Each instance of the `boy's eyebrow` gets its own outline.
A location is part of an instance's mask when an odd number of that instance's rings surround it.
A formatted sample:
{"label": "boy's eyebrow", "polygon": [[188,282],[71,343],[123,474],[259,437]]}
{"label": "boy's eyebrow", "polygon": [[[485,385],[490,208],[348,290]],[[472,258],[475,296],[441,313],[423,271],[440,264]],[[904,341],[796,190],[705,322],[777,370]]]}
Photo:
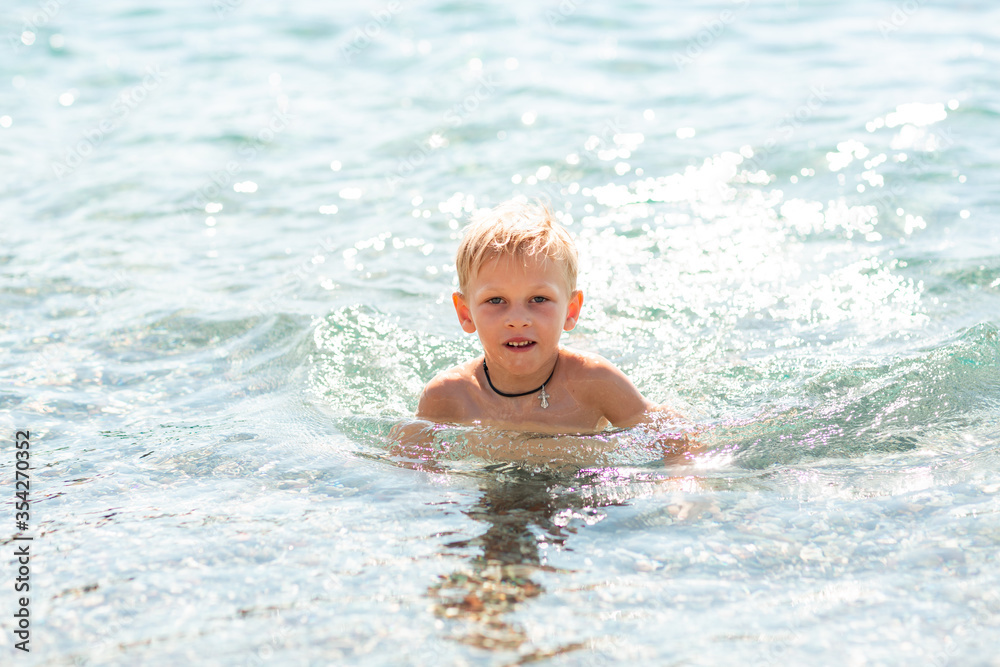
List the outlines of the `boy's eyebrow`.
{"label": "boy's eyebrow", "polygon": [[[531,290],[554,289],[558,289],[559,285],[555,282],[540,282],[527,285],[527,289]],[[502,282],[500,283],[489,283],[480,285],[478,290],[502,290],[510,286],[510,282]]]}

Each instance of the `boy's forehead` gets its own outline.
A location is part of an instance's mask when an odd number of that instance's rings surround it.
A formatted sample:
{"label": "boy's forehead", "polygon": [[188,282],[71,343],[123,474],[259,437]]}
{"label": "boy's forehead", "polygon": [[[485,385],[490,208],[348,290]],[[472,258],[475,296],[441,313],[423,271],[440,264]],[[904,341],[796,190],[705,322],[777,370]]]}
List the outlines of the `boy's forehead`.
{"label": "boy's forehead", "polygon": [[477,271],[478,275],[488,272],[498,271],[507,273],[538,272],[549,272],[560,268],[555,260],[544,254],[531,254],[520,252],[512,253],[499,253],[491,256],[487,256]]}
{"label": "boy's forehead", "polygon": [[565,270],[560,262],[544,254],[504,253],[487,258],[481,265],[473,278],[476,287],[495,287],[520,283],[542,283],[551,281],[566,282]]}

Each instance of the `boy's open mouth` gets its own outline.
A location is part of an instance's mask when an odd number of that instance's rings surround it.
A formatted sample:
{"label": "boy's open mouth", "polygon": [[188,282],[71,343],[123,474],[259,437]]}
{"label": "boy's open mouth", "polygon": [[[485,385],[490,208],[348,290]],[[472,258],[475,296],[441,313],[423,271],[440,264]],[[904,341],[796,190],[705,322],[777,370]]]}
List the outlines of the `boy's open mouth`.
{"label": "boy's open mouth", "polygon": [[508,347],[516,349],[524,349],[532,346],[536,344],[534,341],[526,340],[521,340],[517,341],[510,341],[504,344]]}

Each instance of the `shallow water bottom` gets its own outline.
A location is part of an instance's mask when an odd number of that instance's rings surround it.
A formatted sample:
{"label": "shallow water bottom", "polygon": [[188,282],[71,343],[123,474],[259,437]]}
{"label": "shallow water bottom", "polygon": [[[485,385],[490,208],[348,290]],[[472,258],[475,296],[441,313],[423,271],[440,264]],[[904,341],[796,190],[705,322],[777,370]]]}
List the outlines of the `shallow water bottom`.
{"label": "shallow water bottom", "polygon": [[209,447],[172,446],[113,461],[100,473],[81,471],[71,492],[52,494],[37,504],[44,520],[37,548],[37,644],[46,664],[331,664],[583,664],[648,663],[713,665],[737,660],[749,664],[996,664],[991,650],[1000,627],[1000,577],[995,546],[1000,536],[1000,442],[971,435],[920,442],[908,450],[747,468],[731,456],[705,456],[694,465],[666,467],[660,463],[583,468],[577,472],[469,459],[439,462],[435,472],[299,422],[293,438],[254,432],[234,414],[207,425],[185,427],[216,443]]}

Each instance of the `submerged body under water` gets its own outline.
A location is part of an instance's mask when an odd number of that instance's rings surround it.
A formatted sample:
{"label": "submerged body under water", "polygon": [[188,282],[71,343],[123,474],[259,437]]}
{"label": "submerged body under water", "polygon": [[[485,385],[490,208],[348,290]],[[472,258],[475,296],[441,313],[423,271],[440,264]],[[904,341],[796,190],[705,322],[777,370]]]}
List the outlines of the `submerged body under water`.
{"label": "submerged body under water", "polygon": [[[487,7],[429,3],[329,9],[308,4],[114,2],[58,3],[1,23],[8,54],[0,59],[0,419],[10,443],[17,430],[30,431],[30,519],[16,533],[14,496],[5,497],[4,549],[31,535],[30,654],[14,648],[12,591],[0,595],[0,650],[26,664],[614,664],[996,664],[1000,638],[1000,236],[997,231],[998,10],[990,2],[685,4],[515,3]],[[676,426],[642,427],[562,439],[439,424],[426,451],[399,452],[389,434],[411,419],[422,387],[436,372],[482,353],[457,325],[450,305],[458,231],[471,211],[519,195],[546,200],[579,242],[584,311],[564,345],[603,355],[620,367],[650,400],[677,408],[692,423],[702,452],[665,462],[661,442]],[[14,480],[15,447],[3,444],[0,473]]]}

